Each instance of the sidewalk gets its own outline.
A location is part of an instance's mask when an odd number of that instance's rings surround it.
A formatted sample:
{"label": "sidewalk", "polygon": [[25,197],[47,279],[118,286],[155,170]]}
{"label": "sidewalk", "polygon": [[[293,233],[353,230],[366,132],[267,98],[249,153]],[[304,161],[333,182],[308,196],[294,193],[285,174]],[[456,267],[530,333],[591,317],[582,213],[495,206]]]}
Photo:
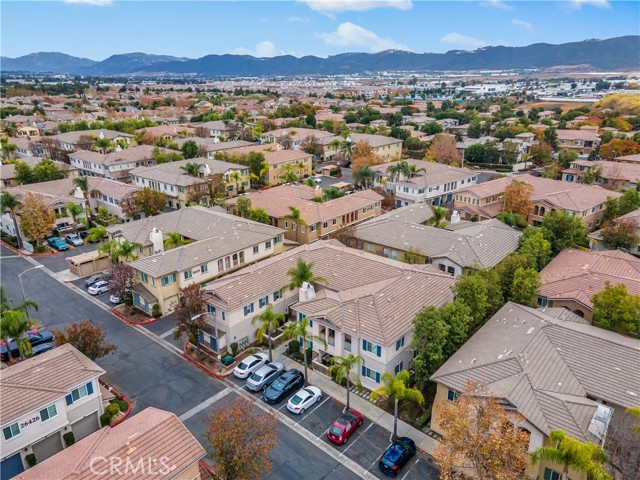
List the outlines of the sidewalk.
{"label": "sidewalk", "polygon": [[[386,412],[369,401],[351,392],[350,397],[350,406],[361,413],[371,421],[381,426],[390,432],[393,430],[393,415]],[[308,371],[308,383],[318,387],[324,394],[328,395],[344,404],[346,403],[346,389],[334,382],[328,377],[309,368]],[[418,448],[427,453],[431,454],[438,445],[437,441],[429,436],[425,433],[412,427],[403,421],[398,420],[398,436],[407,436],[414,440]],[[273,349],[274,360],[283,363],[286,369],[296,368],[304,372],[304,366],[284,355],[285,345]]]}

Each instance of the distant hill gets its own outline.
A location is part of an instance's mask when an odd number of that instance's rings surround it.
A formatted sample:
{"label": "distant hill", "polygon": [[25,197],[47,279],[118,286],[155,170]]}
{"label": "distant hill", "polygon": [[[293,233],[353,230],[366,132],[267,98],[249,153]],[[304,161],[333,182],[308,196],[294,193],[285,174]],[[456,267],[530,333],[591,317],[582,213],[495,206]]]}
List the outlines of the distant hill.
{"label": "distant hill", "polygon": [[595,70],[640,69],[640,36],[624,36],[605,40],[589,40],[556,45],[540,43],[522,47],[486,47],[473,51],[454,50],[443,54],[429,53],[421,54],[396,50],[390,50],[372,54],[366,53],[345,53],[324,58],[309,56],[298,58],[288,55],[269,58],[258,58],[246,55],[209,55],[195,59],[137,53],[114,55],[100,62],[72,57],[58,53],[40,53],[14,59],[2,58],[2,71],[50,72],[88,75],[177,74],[194,74],[204,76],[252,76],[277,75],[374,73],[384,71],[418,71],[451,70],[456,71],[514,69],[565,67],[582,65]]}

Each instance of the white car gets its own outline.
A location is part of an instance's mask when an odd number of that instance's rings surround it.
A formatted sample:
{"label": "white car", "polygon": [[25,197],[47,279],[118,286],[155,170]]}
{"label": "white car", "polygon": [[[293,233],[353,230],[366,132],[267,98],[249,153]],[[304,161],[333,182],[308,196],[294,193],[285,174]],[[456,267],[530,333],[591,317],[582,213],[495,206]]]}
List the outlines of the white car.
{"label": "white car", "polygon": [[98,295],[109,292],[109,283],[106,281],[99,281],[90,286],[88,290],[88,293],[92,295]]}
{"label": "white car", "polygon": [[257,353],[246,358],[238,365],[234,368],[233,372],[235,376],[239,378],[244,379],[248,377],[254,372],[264,365],[268,363],[268,355],[263,353]]}
{"label": "white car", "polygon": [[278,362],[273,362],[258,368],[247,380],[246,387],[251,391],[257,392],[267,388],[275,379],[279,377],[282,372],[284,372],[285,368],[283,364]]}
{"label": "white car", "polygon": [[322,398],[322,393],[320,389],[314,386],[308,386],[297,391],[295,395],[288,400],[287,409],[294,414],[303,414],[305,410],[314,404],[320,402]]}
{"label": "white car", "polygon": [[122,303],[122,301],[121,297],[116,294],[111,294],[109,300],[112,304],[117,305],[121,303]]}

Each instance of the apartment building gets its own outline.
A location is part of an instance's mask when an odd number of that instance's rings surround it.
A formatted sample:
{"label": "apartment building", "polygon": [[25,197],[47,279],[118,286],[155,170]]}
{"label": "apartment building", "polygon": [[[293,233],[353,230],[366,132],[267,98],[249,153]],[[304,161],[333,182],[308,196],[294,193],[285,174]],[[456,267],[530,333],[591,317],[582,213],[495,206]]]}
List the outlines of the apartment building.
{"label": "apartment building", "polygon": [[[129,181],[129,175],[130,171],[138,167],[143,167],[153,163],[153,152],[156,147],[145,145],[141,145],[132,147],[106,154],[89,150],[81,150],[75,151],[69,154],[69,160],[71,165],[76,167],[80,171],[81,175],[100,177],[127,182]],[[166,149],[161,149],[166,152]]]}
{"label": "apartment building", "polygon": [[[624,409],[638,405],[637,394],[640,389],[640,378],[637,374],[637,367],[640,363],[640,351],[636,340],[586,324],[585,320],[562,308],[535,309],[509,302],[488,321],[430,377],[438,385],[434,405],[456,400],[463,391],[468,380],[480,384],[510,412],[514,412],[513,423],[530,434],[528,451],[532,452],[543,446],[553,447],[548,436],[555,429],[560,429],[579,441],[587,441],[600,445],[604,442],[609,426],[625,415]],[[564,466],[544,460],[536,465],[529,465],[522,479],[560,479]],[[436,409],[430,425],[433,431],[443,434]],[[569,478],[576,480],[587,480],[587,475],[569,468]]]}
{"label": "apartment building", "polygon": [[593,185],[573,184],[556,180],[540,178],[527,174],[514,177],[505,177],[462,189],[455,194],[454,209],[458,210],[463,218],[481,220],[495,217],[503,210],[505,201],[504,192],[506,188],[514,179],[531,185],[533,189],[530,198],[531,204],[526,221],[531,225],[540,225],[545,215],[554,211],[565,211],[568,215],[577,217],[589,232],[596,229],[601,225],[605,202],[609,197],[618,198],[622,194]]}
{"label": "apartment building", "polygon": [[194,138],[183,138],[174,140],[181,149],[185,142],[190,141],[195,142],[197,145],[199,150],[206,151],[206,156],[211,159],[215,158],[215,155],[222,152],[231,151],[237,148],[255,145],[253,143],[240,140],[223,142],[218,141],[218,137],[208,138],[192,137]]}
{"label": "apartment building", "polygon": [[[381,135],[376,135],[355,133],[351,133],[346,140],[350,140],[353,145],[362,141],[367,143],[371,146],[374,153],[382,158],[384,163],[387,163],[402,157],[402,140]],[[345,137],[337,136],[321,138],[317,141],[317,145],[322,149],[321,160],[326,161],[330,160],[342,152],[342,145],[345,141]]]}
{"label": "apartment building", "polygon": [[575,151],[580,155],[589,155],[594,148],[597,147],[600,141],[600,135],[595,131],[583,129],[577,130],[572,130],[558,129],[556,131],[558,139],[558,150],[568,150]]}
{"label": "apartment building", "polygon": [[[332,356],[362,355],[366,362],[356,367],[365,388],[372,389],[380,385],[382,375],[387,372],[393,373],[409,367],[414,354],[410,348],[413,330],[412,319],[421,308],[428,305],[440,306],[452,301],[451,287],[456,279],[428,265],[410,265],[349,248],[334,240],[304,245],[210,283],[203,289],[208,293],[209,315],[208,320],[224,332],[229,342],[247,343],[254,340],[256,328],[250,321],[272,303],[275,312],[288,313],[293,321],[306,316],[310,321],[311,332],[324,338],[327,346],[320,342],[308,342],[314,353],[314,368],[322,369]],[[290,280],[286,273],[299,259],[313,264],[313,273],[328,280],[327,284],[316,283],[297,290],[282,289]]]}
{"label": "apartment building", "polygon": [[599,161],[577,160],[570,164],[569,168],[562,171],[562,180],[567,182],[580,183],[584,183],[584,174],[593,167],[599,166],[601,169],[601,174],[594,180],[594,184],[598,185],[611,190],[621,190],[636,189],[640,180],[640,164],[606,161]]}
{"label": "apartment building", "polygon": [[106,371],[67,343],[39,356],[28,359],[0,371],[0,400],[2,407],[0,414],[0,424],[2,429],[0,475],[2,480],[7,480],[23,472],[27,467],[26,456],[33,454],[39,463],[68,447],[64,436],[72,432],[75,441],[81,440],[100,428],[99,416],[103,413],[102,388],[97,380]]}
{"label": "apartment building", "polygon": [[277,129],[263,134],[262,137],[263,142],[268,143],[279,143],[282,138],[289,138],[291,144],[290,148],[292,149],[299,150],[303,148],[303,143],[307,138],[312,137],[317,141],[324,138],[335,137],[335,135],[327,131],[304,128],[286,128],[284,129]]}
{"label": "apartment building", "polygon": [[[241,197],[251,199],[251,209],[261,208],[265,210],[271,219],[272,225],[285,229],[285,238],[290,241],[300,243],[310,243],[320,239],[325,239],[331,234],[344,227],[356,224],[380,214],[383,197],[377,193],[371,190],[358,191],[342,197],[322,202],[313,201],[314,197],[322,197],[323,193],[320,187],[315,188],[305,185],[282,185],[274,188],[258,191]],[[293,214],[290,207],[298,209],[304,223],[294,221],[287,217]],[[229,212],[236,213],[238,198],[227,201],[226,207]]]}
{"label": "apartment building", "polygon": [[230,152],[232,154],[247,154],[251,152],[258,152],[263,154],[266,162],[269,166],[268,172],[262,176],[261,181],[267,185],[271,186],[280,185],[285,183],[284,175],[291,171],[298,178],[302,178],[313,174],[313,155],[300,150],[284,150],[278,145],[266,144],[247,147],[237,148]]}
{"label": "apartment building", "polygon": [[83,137],[93,139],[110,139],[114,146],[119,143],[123,143],[129,145],[133,139],[133,135],[105,129],[94,130],[74,131],[51,136],[52,139],[60,142],[61,148],[68,152],[85,149],[86,150],[91,149],[91,143],[87,143],[83,142]]}

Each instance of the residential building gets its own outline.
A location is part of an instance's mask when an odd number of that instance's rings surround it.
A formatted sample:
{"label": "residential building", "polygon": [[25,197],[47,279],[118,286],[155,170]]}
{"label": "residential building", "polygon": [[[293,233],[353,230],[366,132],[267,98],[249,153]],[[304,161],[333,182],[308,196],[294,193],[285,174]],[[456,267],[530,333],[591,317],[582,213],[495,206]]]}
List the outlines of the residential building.
{"label": "residential building", "polygon": [[377,218],[359,225],[353,230],[350,246],[392,259],[414,263],[430,263],[440,270],[456,277],[467,271],[493,267],[518,248],[518,241],[522,233],[496,219],[477,222],[467,222],[452,224],[453,231],[408,222],[387,217],[383,219]]}
{"label": "residential building", "polygon": [[640,164],[640,153],[636,154],[616,157],[615,156],[614,161],[622,162],[625,163]]}
{"label": "residential building", "polygon": [[581,130],[572,130],[558,129],[556,131],[558,139],[558,145],[557,150],[568,150],[575,151],[580,155],[589,155],[592,150],[597,147],[600,141],[600,135],[595,131],[579,129]]}
{"label": "residential building", "polygon": [[[588,441],[599,445],[604,442],[610,422],[623,415],[625,408],[637,406],[640,383],[637,367],[640,363],[639,341],[589,325],[582,319],[563,309],[538,310],[509,302],[488,321],[430,377],[438,385],[434,404],[454,401],[464,390],[468,381],[478,384],[487,391],[481,394],[493,397],[507,410],[515,425],[530,433],[528,451],[532,452],[543,446],[552,446],[548,436],[554,429],[560,429],[579,441]],[[564,467],[544,460],[535,466],[530,465],[522,477],[528,479],[560,479]],[[431,424],[432,431],[442,434],[438,412],[435,408]],[[587,476],[570,468],[568,477],[575,480],[586,480]]]}
{"label": "residential building", "polygon": [[[206,451],[175,414],[152,407],[147,407],[124,422],[116,428],[104,428],[87,437],[54,456],[22,473],[16,480],[65,480],[98,479],[106,475],[113,476],[116,471],[121,478],[131,479],[144,477],[180,480],[201,480],[201,476],[198,462],[206,455]],[[112,470],[113,461],[121,461],[117,464],[117,470]]]}
{"label": "residential building", "polygon": [[377,174],[374,183],[377,186],[385,185],[385,189],[394,193],[396,197],[396,207],[419,203],[423,203],[435,205],[452,204],[455,193],[460,189],[477,184],[477,172],[466,168],[459,168],[442,164],[412,159],[405,160],[410,165],[414,165],[418,171],[411,177],[400,174],[393,178],[387,172],[395,163],[377,165],[370,168]]}
{"label": "residential building", "polygon": [[48,352],[0,370],[0,424],[2,429],[0,475],[2,480],[7,480],[23,472],[27,466],[25,456],[33,454],[39,463],[65,449],[64,434],[72,433],[77,442],[100,428],[99,416],[104,412],[102,399],[103,389],[98,382],[98,378],[105,373],[103,369],[69,344],[65,344]]}
{"label": "residential building", "polygon": [[[625,215],[619,217],[611,221],[614,225],[624,221],[636,226],[636,234],[640,239],[640,208]],[[591,250],[605,250],[607,249],[604,244],[602,236],[602,229],[601,229],[588,234]],[[640,241],[629,249],[629,253],[636,256],[640,256]]]}
{"label": "residential building", "polygon": [[39,157],[37,158],[49,157],[47,150],[43,148],[41,144],[37,141],[32,141],[25,138],[9,137],[7,140],[9,144],[13,144],[16,145],[16,156],[19,158],[24,158]]}
{"label": "residential building", "polygon": [[[9,164],[4,164],[0,165],[0,178],[4,187],[16,186],[18,183],[15,170],[15,163],[11,163]],[[67,178],[73,178],[78,176],[78,170],[75,168],[65,163],[54,161],[54,164],[65,171]],[[28,156],[24,156],[17,159],[24,162],[32,168],[36,167],[43,158],[39,158]]]}
{"label": "residential building", "polygon": [[152,127],[146,127],[140,130],[146,134],[154,137],[161,138],[166,140],[187,139],[194,136],[194,128],[182,125],[169,124],[167,125],[160,125]]}
{"label": "residential building", "polygon": [[[253,318],[263,312],[268,304],[272,304],[275,312],[290,313],[293,320],[309,317],[311,333],[325,339],[327,345],[316,341],[307,344],[313,349],[314,368],[322,369],[333,356],[362,355],[366,362],[356,368],[365,388],[372,389],[380,385],[382,375],[387,372],[392,373],[408,368],[413,356],[411,345],[414,315],[425,305],[441,306],[453,300],[451,288],[456,280],[429,265],[410,265],[346,247],[333,239],[301,246],[215,281],[203,288],[209,295],[209,321],[224,331],[229,341],[246,344],[254,340],[256,328],[251,322]],[[285,272],[296,266],[298,259],[313,264],[313,274],[328,279],[326,284],[305,285],[302,289],[282,289],[291,281]]]}
{"label": "residential building", "polygon": [[290,148],[292,149],[299,150],[303,148],[303,142],[310,137],[314,137],[316,141],[323,138],[336,137],[332,133],[325,131],[306,128],[288,128],[286,129],[279,129],[267,132],[262,135],[262,140],[267,143],[279,143],[282,137],[289,137],[291,144]]}
{"label": "residential building", "polygon": [[489,136],[483,136],[478,138],[466,137],[463,138],[462,141],[456,142],[456,147],[457,151],[461,154],[463,159],[465,154],[466,149],[473,145],[483,145],[489,142],[496,142],[497,145],[500,142],[498,138]]}
{"label": "residential building", "polygon": [[70,152],[82,149],[90,149],[91,145],[89,144],[83,143],[83,137],[88,137],[94,139],[108,139],[112,141],[114,146],[119,143],[123,143],[129,145],[133,136],[125,133],[104,129],[100,129],[96,130],[74,131],[63,133],[57,135],[51,136],[52,139],[59,141],[62,149]]}
{"label": "residential building", "polygon": [[[401,158],[402,154],[402,140],[381,135],[376,135],[355,133],[351,133],[346,140],[350,140],[354,146],[359,142],[363,141],[367,143],[371,146],[374,153],[382,158],[385,163]],[[316,144],[322,149],[321,160],[326,161],[331,160],[337,155],[341,153],[342,145],[345,141],[344,137],[338,136],[319,138]],[[341,144],[336,149],[334,142]]]}
{"label": "residential building", "polygon": [[25,125],[17,128],[16,133],[19,138],[24,138],[28,140],[34,137],[40,137],[40,132],[35,125]]}
{"label": "residential building", "polygon": [[210,137],[216,137],[228,140],[233,130],[233,129],[229,124],[219,120],[215,120],[198,124],[192,124],[192,127],[196,128],[200,127],[208,130]]}
{"label": "residential building", "polygon": [[270,186],[279,185],[285,182],[284,175],[290,171],[298,178],[302,178],[313,174],[313,155],[300,150],[289,150],[281,149],[279,145],[266,144],[247,147],[237,148],[231,151],[232,159],[234,154],[244,155],[253,152],[263,153],[265,161],[269,166],[269,170],[260,180]]}
{"label": "residential building", "polygon": [[[282,229],[233,216],[223,212],[202,207],[191,207],[185,209],[108,228],[111,237],[117,240],[122,238],[138,244],[138,259],[129,263],[134,271],[137,283],[132,289],[134,306],[150,314],[154,304],[158,304],[163,314],[173,310],[181,297],[181,290],[195,283],[202,284],[254,262],[284,251]],[[176,232],[189,243],[165,250],[165,242],[170,232]]]}
{"label": "residential building", "polygon": [[208,138],[193,137],[191,138],[186,138],[176,139],[176,143],[181,149],[186,141],[192,141],[196,143],[199,149],[207,152],[207,157],[213,159],[217,153],[231,151],[237,148],[251,146],[253,145],[253,143],[240,140],[223,142],[219,141],[218,137]]}
{"label": "residential building", "polygon": [[153,163],[153,152],[156,147],[148,145],[140,145],[105,154],[89,150],[81,150],[75,151],[69,154],[69,160],[71,165],[77,167],[82,175],[100,177],[128,182],[130,171],[138,167],[146,166]]}
{"label": "residential building", "polygon": [[[141,188],[147,187],[165,194],[167,198],[167,206],[174,208],[183,208],[193,202],[198,202],[207,198],[210,192],[211,177],[218,175],[225,181],[227,196],[235,195],[249,187],[249,171],[247,166],[206,158],[193,158],[193,159],[171,162],[145,167],[136,168],[130,171],[130,176],[133,184]],[[201,166],[198,176],[189,175],[183,168],[189,163],[195,163]],[[232,180],[231,174],[238,171],[242,177],[236,182]]]}
{"label": "residential building", "polygon": [[[315,188],[305,185],[282,185],[274,188],[258,191],[241,197],[251,199],[251,208],[263,208],[271,219],[272,225],[285,229],[285,238],[290,241],[300,243],[310,243],[319,239],[325,239],[331,234],[347,226],[356,224],[380,214],[383,197],[372,190],[357,191],[349,195],[322,202],[314,201],[313,198],[322,197],[323,193],[320,187]],[[289,217],[292,212],[290,207],[298,209],[304,223],[292,221]],[[237,197],[226,202],[227,211],[236,213]]]}
{"label": "residential building", "polygon": [[505,202],[504,192],[507,186],[514,180],[524,182],[532,186],[533,190],[530,197],[530,209],[526,220],[531,225],[540,225],[545,215],[557,210],[567,212],[568,215],[577,217],[589,232],[600,227],[604,210],[605,201],[610,197],[617,198],[622,195],[618,192],[614,192],[595,185],[575,184],[525,174],[515,177],[504,177],[462,189],[455,194],[454,209],[459,210],[463,218],[481,220],[495,217],[503,210]]}
{"label": "residential building", "polygon": [[593,321],[593,304],[592,299],[594,295],[603,291],[608,281],[613,286],[621,284],[625,285],[629,293],[640,296],[640,260],[632,255],[619,250],[593,251],[589,252],[575,249],[565,249],[556,256],[541,272],[541,286],[539,291],[538,302],[540,306],[564,307],[589,321]]}
{"label": "residential building", "polygon": [[624,191],[630,189],[636,189],[638,185],[640,177],[640,164],[636,164],[610,161],[599,161],[577,160],[570,164],[569,168],[562,171],[562,180],[567,182],[584,183],[584,173],[593,167],[600,166],[601,170],[601,174],[595,178],[594,183],[608,189]]}

